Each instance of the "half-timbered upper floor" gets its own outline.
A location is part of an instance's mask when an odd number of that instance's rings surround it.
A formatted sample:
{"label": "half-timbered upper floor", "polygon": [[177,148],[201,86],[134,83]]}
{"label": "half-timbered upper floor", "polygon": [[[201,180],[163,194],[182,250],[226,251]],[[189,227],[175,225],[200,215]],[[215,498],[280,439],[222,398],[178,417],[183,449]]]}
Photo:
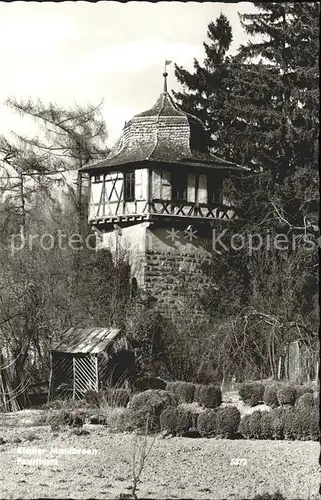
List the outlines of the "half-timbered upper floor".
{"label": "half-timbered upper floor", "polygon": [[158,218],[191,219],[195,222],[200,219],[234,218],[234,211],[228,202],[223,198],[222,187],[226,172],[200,172],[193,169],[156,165],[152,166],[97,173],[90,176],[89,222],[96,225],[111,225],[116,222],[133,223]]}
{"label": "half-timbered upper floor", "polygon": [[151,109],[137,115],[125,125],[122,135],[106,159],[83,169],[90,177],[89,221],[93,225],[111,229],[115,223],[131,225],[144,220],[160,219],[173,219],[197,222],[216,219],[232,219],[235,215],[234,211],[222,194],[223,179],[232,171],[246,171],[246,168],[224,160],[213,155],[208,148],[206,129],[202,122],[197,118],[179,109],[165,90]]}

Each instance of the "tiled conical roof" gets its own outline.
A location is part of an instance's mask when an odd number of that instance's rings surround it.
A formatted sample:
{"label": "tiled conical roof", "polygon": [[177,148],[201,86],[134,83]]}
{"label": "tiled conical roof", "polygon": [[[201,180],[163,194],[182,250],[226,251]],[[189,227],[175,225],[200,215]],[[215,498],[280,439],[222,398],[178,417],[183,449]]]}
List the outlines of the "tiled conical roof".
{"label": "tiled conical roof", "polygon": [[219,158],[209,152],[207,136],[204,124],[196,117],[181,110],[173,101],[168,92],[164,91],[159,97],[154,106],[150,109],[134,116],[130,121],[125,124],[122,135],[114,146],[106,159],[89,167],[85,167],[84,171],[93,168],[102,168],[139,162],[157,162],[221,168],[241,168],[237,165]]}

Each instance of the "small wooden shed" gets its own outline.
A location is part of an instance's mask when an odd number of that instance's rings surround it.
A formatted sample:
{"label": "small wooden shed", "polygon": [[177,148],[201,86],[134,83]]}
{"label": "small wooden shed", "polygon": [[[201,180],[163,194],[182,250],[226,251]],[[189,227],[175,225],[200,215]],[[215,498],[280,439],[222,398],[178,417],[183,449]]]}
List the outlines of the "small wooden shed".
{"label": "small wooden shed", "polygon": [[[73,327],[64,332],[62,341],[50,351],[51,364],[48,399],[55,397],[81,399],[88,390],[98,391],[102,387],[110,384],[114,378],[115,367],[119,378],[123,376],[123,380],[131,376],[135,365],[134,355],[129,346],[127,339],[118,328],[85,328]],[[117,362],[120,367],[117,371]]]}

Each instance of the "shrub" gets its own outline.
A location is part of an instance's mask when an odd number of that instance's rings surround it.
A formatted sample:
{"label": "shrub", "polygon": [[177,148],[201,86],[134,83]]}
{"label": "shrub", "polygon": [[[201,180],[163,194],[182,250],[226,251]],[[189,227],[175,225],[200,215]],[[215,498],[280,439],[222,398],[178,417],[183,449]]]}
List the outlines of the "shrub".
{"label": "shrub", "polygon": [[215,408],[221,405],[222,401],[222,394],[220,388],[213,385],[209,385],[207,386],[203,385],[199,391],[199,403],[203,406],[207,408]]}
{"label": "shrub", "polygon": [[246,382],[240,385],[239,391],[239,395],[243,402],[250,406],[254,406],[260,403],[263,399],[264,389],[264,385],[259,382]]}
{"label": "shrub", "polygon": [[84,395],[85,402],[89,405],[94,407],[98,407],[102,404],[104,397],[104,396],[103,392],[99,391],[99,392],[92,390],[88,390]]}
{"label": "shrub", "polygon": [[160,426],[162,430],[170,433],[175,436],[178,435],[180,436],[187,432],[193,425],[193,416],[191,412],[183,408],[168,407],[161,413],[160,418]]}
{"label": "shrub", "polygon": [[267,411],[263,411],[261,415],[261,439],[272,439],[273,435],[272,428],[272,417],[271,412]]}
{"label": "shrub", "polygon": [[34,431],[26,430],[28,431],[24,431],[21,435],[21,439],[24,441],[28,441],[30,442],[41,439],[39,435],[37,435]]}
{"label": "shrub", "polygon": [[294,439],[303,440],[307,440],[311,439],[310,433],[311,415],[311,407],[298,407],[300,408],[295,408],[294,412],[293,421],[293,429]]}
{"label": "shrub", "polygon": [[314,398],[315,406],[319,407],[320,405],[320,396],[319,392],[314,392],[313,397],[314,395]]}
{"label": "shrub", "polygon": [[282,387],[281,385],[277,391],[277,395],[278,401],[281,406],[286,405],[294,405],[296,398],[296,394],[297,394],[295,386],[291,385],[283,385]]}
{"label": "shrub", "polygon": [[297,432],[296,432],[295,411],[293,408],[289,408],[286,412],[285,414],[284,425],[284,439],[289,440],[294,440],[296,437]]}
{"label": "shrub", "polygon": [[243,437],[248,438],[250,438],[250,428],[249,430],[250,415],[245,415],[241,420],[239,426],[239,430],[238,428],[239,433],[243,435]]}
{"label": "shrub", "polygon": [[193,402],[195,390],[195,385],[191,383],[187,382],[179,381],[175,381],[177,382],[169,382],[166,386],[166,390],[172,392],[177,395],[178,398],[180,402],[185,403],[183,402],[189,403]]}
{"label": "shrub", "polygon": [[177,406],[178,402],[174,394],[164,390],[148,390],[141,393],[134,395],[128,406],[132,412],[132,422],[135,427],[140,428],[145,428],[147,420],[148,422],[148,430],[153,431],[158,431],[160,428],[160,422],[159,420],[161,412],[166,408],[172,406]]}
{"label": "shrub", "polygon": [[200,391],[203,386],[204,388],[204,385],[200,384],[195,384],[194,399],[194,401],[199,403]]}
{"label": "shrub", "polygon": [[298,408],[311,408],[315,406],[315,400],[313,394],[314,393],[303,393],[296,401],[295,406]]}
{"label": "shrub", "polygon": [[239,410],[234,406],[228,406],[224,407],[216,409],[216,434],[222,438],[230,438],[234,437],[237,432],[241,419]]}
{"label": "shrub", "polygon": [[280,493],[282,492],[277,491],[276,493],[270,494],[266,492],[265,492],[262,494],[255,495],[253,498],[253,500],[285,500],[285,497]]}
{"label": "shrub", "polygon": [[319,441],[320,439],[320,434],[319,407],[314,407],[311,412],[310,417],[310,439],[314,441]]}
{"label": "shrub", "polygon": [[282,408],[277,408],[271,411],[270,414],[271,414],[272,438],[278,440],[282,440],[284,437],[284,427],[285,423],[286,415],[288,411],[287,409],[280,407]]}
{"label": "shrub", "polygon": [[264,390],[263,396],[263,400],[265,404],[274,408],[278,406],[279,406],[277,395],[278,386],[275,384],[270,384],[272,385],[267,385]]}
{"label": "shrub", "polygon": [[53,400],[44,404],[43,407],[44,409],[53,410],[60,410],[58,409],[66,408],[66,406],[68,402],[65,400],[64,400],[57,399]]}
{"label": "shrub", "polygon": [[49,410],[47,417],[47,425],[51,425],[52,429],[56,428],[60,426],[66,426],[70,424],[71,420],[71,413],[69,410],[63,409],[59,409],[61,410]]}
{"label": "shrub", "polygon": [[217,410],[209,409],[205,411],[201,413],[200,413],[197,419],[197,429],[201,436],[204,437],[211,437],[216,435],[217,431]]}
{"label": "shrub", "polygon": [[296,407],[286,415],[285,425],[285,429],[284,434],[286,439],[310,440],[319,440],[320,436],[319,421],[319,412],[317,408],[313,407]]}
{"label": "shrub", "polygon": [[251,436],[255,439],[260,439],[261,437],[261,422],[262,412],[260,411],[254,411],[250,416],[249,428]]}
{"label": "shrub", "polygon": [[246,415],[241,419],[239,427],[239,431],[245,438],[250,439],[259,439],[261,436],[261,411],[256,411],[251,414]]}
{"label": "shrub", "polygon": [[313,390],[312,388],[305,385],[297,385],[295,386],[296,396],[296,400],[298,399],[304,394],[308,393],[313,394]]}

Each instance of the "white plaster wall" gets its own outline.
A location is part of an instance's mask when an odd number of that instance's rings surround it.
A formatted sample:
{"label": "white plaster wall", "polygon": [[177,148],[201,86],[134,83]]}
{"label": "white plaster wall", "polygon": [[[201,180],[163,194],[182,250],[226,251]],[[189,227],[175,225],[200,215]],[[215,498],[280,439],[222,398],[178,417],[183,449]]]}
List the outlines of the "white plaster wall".
{"label": "white plaster wall", "polygon": [[97,249],[108,248],[111,252],[115,260],[118,259],[124,260],[130,264],[132,277],[136,277],[139,286],[143,286],[143,275],[145,259],[146,243],[146,229],[149,223],[143,223],[130,227],[124,228],[121,230],[116,230],[102,234],[102,240]]}
{"label": "white plaster wall", "polygon": [[135,202],[126,202],[124,205],[124,176],[122,172],[114,172],[106,174],[105,187],[105,194],[104,199],[101,198],[103,182],[97,183],[92,182],[91,189],[89,211],[89,218],[105,216],[139,214],[144,213],[144,209],[146,205],[148,185],[148,169],[135,169]]}
{"label": "white plaster wall", "polygon": [[148,228],[146,234],[146,239],[147,249],[150,251],[171,253],[180,254],[192,254],[207,257],[211,256],[212,239],[211,234],[207,237],[201,236],[197,231],[193,237],[191,233],[187,233],[182,229],[179,230],[174,228],[175,233],[169,228]]}

